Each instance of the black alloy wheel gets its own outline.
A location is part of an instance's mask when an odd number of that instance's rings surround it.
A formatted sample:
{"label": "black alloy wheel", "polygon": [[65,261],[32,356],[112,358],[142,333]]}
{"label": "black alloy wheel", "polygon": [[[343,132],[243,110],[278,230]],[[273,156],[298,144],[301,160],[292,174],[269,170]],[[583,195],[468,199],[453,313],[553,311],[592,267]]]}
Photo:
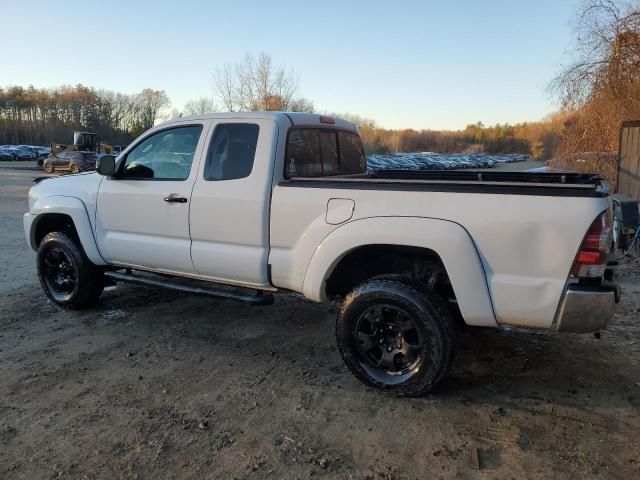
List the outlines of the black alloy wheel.
{"label": "black alloy wheel", "polygon": [[67,301],[73,293],[76,288],[78,280],[78,271],[71,258],[60,248],[54,248],[47,251],[43,258],[43,279],[55,300],[62,302]]}
{"label": "black alloy wheel", "polygon": [[384,376],[397,376],[400,382],[404,376],[410,375],[419,364],[423,345],[421,337],[414,319],[403,309],[392,305],[380,304],[371,307],[361,314],[356,324],[355,334],[363,368],[366,368],[373,377],[378,377],[382,380],[380,373]]}
{"label": "black alloy wheel", "polygon": [[70,309],[81,309],[96,301],[104,289],[104,268],[95,265],[89,260],[79,242],[72,233],[58,232],[51,232],[44,237],[40,243],[37,254],[37,267],[41,286],[48,297],[59,306]]}
{"label": "black alloy wheel", "polygon": [[425,394],[434,388],[444,376],[450,363],[453,351],[454,337],[453,321],[447,304],[434,292],[421,283],[396,275],[388,275],[367,280],[352,290],[345,298],[336,321],[336,338],[340,352],[349,370],[361,381],[367,385],[382,389],[399,396],[416,396]]}

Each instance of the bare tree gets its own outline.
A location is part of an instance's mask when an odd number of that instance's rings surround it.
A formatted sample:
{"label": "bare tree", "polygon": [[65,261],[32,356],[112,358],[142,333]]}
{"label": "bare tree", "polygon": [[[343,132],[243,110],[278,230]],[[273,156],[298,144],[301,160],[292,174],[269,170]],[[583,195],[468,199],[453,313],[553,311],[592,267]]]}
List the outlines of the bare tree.
{"label": "bare tree", "polygon": [[162,118],[162,110],[169,104],[165,92],[147,89],[138,94],[126,94],[105,90],[98,90],[82,85],[78,85],[74,87],[64,86],[52,89],[38,89],[32,86],[26,88],[15,86],[0,89],[0,143],[34,143],[45,144],[53,141],[67,143],[73,131],[80,130],[95,131],[106,141],[117,143],[127,143]]}
{"label": "bare tree", "polygon": [[314,103],[310,100],[304,97],[299,97],[291,100],[289,104],[289,110],[293,112],[312,112],[315,110]]}
{"label": "bare tree", "polygon": [[205,97],[200,98],[187,101],[182,112],[186,115],[201,115],[214,112],[218,110],[218,108],[215,103],[213,99]]}
{"label": "bare tree", "polygon": [[579,171],[595,171],[615,185],[617,171],[616,156],[611,154],[617,151],[620,121],[640,118],[640,38],[640,5],[638,1],[615,2],[611,0],[585,0],[577,14],[575,43],[573,51],[573,61],[555,77],[550,86],[568,112],[561,137],[555,152],[555,162],[558,166]]}
{"label": "bare tree", "polygon": [[552,81],[550,85],[551,91],[556,94],[566,108],[577,108],[586,104],[594,93],[604,88],[611,89],[613,93],[621,93],[629,82],[636,83],[640,78],[640,5],[637,0],[620,4],[610,0],[586,0],[579,10],[575,27],[575,38],[573,52],[573,59]]}
{"label": "bare tree", "polygon": [[217,69],[214,76],[214,88],[224,107],[227,111],[255,111],[278,110],[290,111],[295,110],[306,111],[314,106],[309,100],[295,97],[298,85],[297,77],[292,70],[274,66],[271,56],[263,52],[256,57],[250,53],[246,54],[242,61],[236,64],[226,64],[222,67]]}
{"label": "bare tree", "polygon": [[137,114],[138,122],[133,128],[134,134],[136,136],[152,127],[159,118],[161,111],[170,106],[170,101],[165,91],[161,90],[144,89],[136,98],[134,106],[134,110]]}
{"label": "bare tree", "polygon": [[237,88],[236,81],[236,68],[231,64],[226,64],[221,68],[217,69],[214,76],[214,87],[226,110],[231,112],[235,111],[236,105],[236,92]]}

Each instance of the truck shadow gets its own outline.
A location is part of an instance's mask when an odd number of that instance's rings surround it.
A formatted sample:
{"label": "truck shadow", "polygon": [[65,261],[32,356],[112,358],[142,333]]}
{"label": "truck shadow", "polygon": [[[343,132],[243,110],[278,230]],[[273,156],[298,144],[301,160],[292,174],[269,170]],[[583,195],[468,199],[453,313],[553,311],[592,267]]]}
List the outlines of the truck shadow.
{"label": "truck shadow", "polygon": [[538,332],[513,332],[489,329],[468,329],[458,337],[456,357],[450,373],[438,390],[438,395],[457,397],[462,396],[469,404],[488,403],[504,404],[524,401],[532,407],[550,404],[581,408],[640,407],[640,398],[637,398],[635,384],[638,380],[634,370],[630,370],[624,350],[614,334],[606,331],[597,336],[593,334],[579,335]]}
{"label": "truck shadow", "polygon": [[[206,355],[211,350],[219,351],[250,369],[253,362],[268,364],[277,362],[279,370],[308,372],[298,380],[310,388],[337,385],[344,391],[354,393],[363,389],[344,366],[335,345],[334,326],[337,304],[315,304],[296,295],[279,295],[273,307],[254,307],[239,303],[192,296],[168,290],[126,285],[105,294],[103,302],[97,309],[107,323],[134,320],[141,332],[151,339],[161,335],[162,328],[169,329],[176,341],[186,342],[183,348],[194,356]],[[637,374],[627,364],[623,345],[616,341],[615,332],[603,332],[600,340],[591,335],[521,332],[468,328],[458,335],[455,359],[448,375],[434,392],[425,398],[479,405],[483,404],[501,406],[520,403],[532,409],[549,404],[585,408],[640,406],[640,400],[635,397]],[[128,315],[112,315],[113,310]],[[373,395],[377,394],[376,390],[366,389]]]}

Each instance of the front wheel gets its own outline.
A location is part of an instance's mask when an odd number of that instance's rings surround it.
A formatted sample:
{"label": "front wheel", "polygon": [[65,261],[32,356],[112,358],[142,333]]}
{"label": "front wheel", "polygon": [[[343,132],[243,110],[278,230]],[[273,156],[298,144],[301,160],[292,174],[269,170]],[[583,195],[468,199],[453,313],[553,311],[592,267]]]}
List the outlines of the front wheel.
{"label": "front wheel", "polygon": [[43,164],[43,169],[46,173],[50,174],[54,172],[54,167],[53,163],[49,161],[45,161]]}
{"label": "front wheel", "polygon": [[104,286],[104,275],[102,269],[91,263],[80,246],[66,234],[61,232],[54,232],[46,235],[39,246],[37,254],[37,266],[39,279],[44,292],[53,302],[62,307],[70,309],[80,309],[93,303],[102,293]]}
{"label": "front wheel", "polygon": [[79,166],[76,164],[71,164],[70,167],[70,171],[72,174],[76,174],[80,172]]}
{"label": "front wheel", "polygon": [[355,376],[365,384],[386,390],[399,396],[417,396],[430,392],[443,377],[450,363],[453,350],[454,335],[452,319],[447,305],[434,293],[409,280],[396,277],[383,277],[367,281],[359,285],[346,297],[338,315],[336,326],[336,335],[339,349],[347,366]]}

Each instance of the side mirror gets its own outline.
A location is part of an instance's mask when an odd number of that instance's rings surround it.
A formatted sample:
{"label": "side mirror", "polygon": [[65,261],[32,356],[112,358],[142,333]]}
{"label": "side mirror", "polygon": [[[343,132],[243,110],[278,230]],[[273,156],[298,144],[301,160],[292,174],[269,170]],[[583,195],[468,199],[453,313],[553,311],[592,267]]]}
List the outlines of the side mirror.
{"label": "side mirror", "polygon": [[115,176],[115,161],[116,157],[112,155],[102,155],[97,157],[96,164],[96,170],[100,175],[111,177]]}

